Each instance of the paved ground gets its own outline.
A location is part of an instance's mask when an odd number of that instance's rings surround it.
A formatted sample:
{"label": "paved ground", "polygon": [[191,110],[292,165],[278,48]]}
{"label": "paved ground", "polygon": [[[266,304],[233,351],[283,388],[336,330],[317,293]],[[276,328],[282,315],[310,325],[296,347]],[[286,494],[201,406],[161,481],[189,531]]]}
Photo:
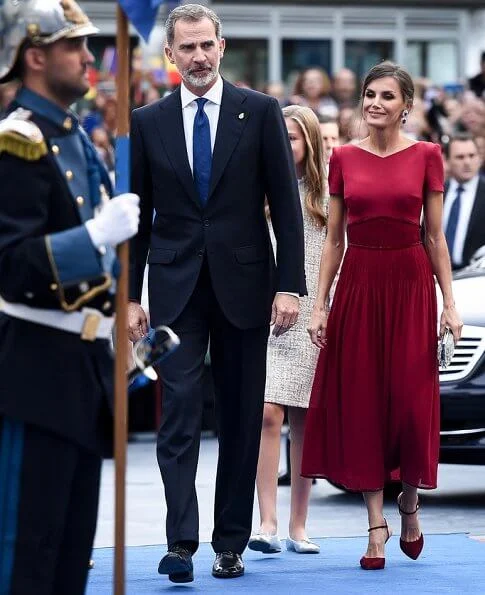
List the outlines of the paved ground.
{"label": "paved ground", "polygon": [[[485,536],[485,468],[478,466],[441,465],[438,490],[421,493],[423,529],[425,533],[440,533],[467,532],[477,536]],[[165,510],[161,482],[155,456],[155,444],[153,435],[138,435],[138,441],[129,445],[127,479],[127,524],[126,536],[127,546],[166,543],[164,526]],[[342,493],[323,480],[319,480],[312,490],[308,526],[309,535],[316,537],[365,535],[367,530],[366,517],[361,496]],[[210,541],[212,526],[213,497],[217,442],[214,438],[207,438],[202,441],[197,481],[200,513],[200,541]],[[99,518],[95,547],[113,546],[114,537],[114,466],[112,461],[105,461],[103,470]],[[278,489],[278,508],[280,524],[280,538],[287,536],[290,490],[286,486]],[[399,522],[395,502],[388,500],[385,513],[395,530],[399,531]],[[256,501],[253,522],[256,529],[259,519]]]}

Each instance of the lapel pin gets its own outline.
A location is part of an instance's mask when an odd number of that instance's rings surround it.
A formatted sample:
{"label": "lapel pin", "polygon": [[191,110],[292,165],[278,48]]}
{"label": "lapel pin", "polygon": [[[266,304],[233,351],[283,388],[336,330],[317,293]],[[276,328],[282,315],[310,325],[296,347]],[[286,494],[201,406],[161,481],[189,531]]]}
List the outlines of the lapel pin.
{"label": "lapel pin", "polygon": [[238,117],[240,120],[244,119],[245,115],[244,111],[243,113],[242,111],[241,113],[239,113]]}

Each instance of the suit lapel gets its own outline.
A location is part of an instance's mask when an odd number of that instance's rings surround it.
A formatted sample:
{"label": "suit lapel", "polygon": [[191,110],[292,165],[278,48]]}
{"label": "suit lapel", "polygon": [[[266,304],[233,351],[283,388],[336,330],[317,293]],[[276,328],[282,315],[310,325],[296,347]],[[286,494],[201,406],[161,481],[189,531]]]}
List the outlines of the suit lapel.
{"label": "suit lapel", "polygon": [[184,128],[181,104],[180,87],[160,103],[160,115],[156,120],[158,131],[164,148],[173,168],[186,191],[189,196],[196,202],[197,206],[201,207],[200,202],[194,182],[192,173],[188,159],[185,139]]}
{"label": "suit lapel", "polygon": [[478,184],[473,207],[470,216],[468,228],[465,239],[464,248],[464,257],[471,258],[472,254],[466,255],[466,247],[479,243],[480,239],[479,239],[483,234],[483,223],[485,219],[485,180],[480,177]]}
{"label": "suit lapel", "polygon": [[211,179],[209,193],[209,199],[221,177],[224,170],[234,150],[237,145],[248,120],[250,114],[244,110],[245,95],[232,85],[224,81],[224,85],[217,130],[212,162]]}
{"label": "suit lapel", "polygon": [[450,183],[447,179],[444,185],[444,201],[445,201],[447,196]]}

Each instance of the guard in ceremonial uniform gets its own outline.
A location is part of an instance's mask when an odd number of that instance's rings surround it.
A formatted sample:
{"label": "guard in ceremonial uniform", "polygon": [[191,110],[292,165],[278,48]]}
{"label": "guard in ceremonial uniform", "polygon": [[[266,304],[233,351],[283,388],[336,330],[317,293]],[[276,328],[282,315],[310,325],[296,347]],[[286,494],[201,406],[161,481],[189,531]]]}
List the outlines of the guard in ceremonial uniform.
{"label": "guard in ceremonial uniform", "polygon": [[139,215],[138,196],[131,194],[111,198],[110,180],[94,148],[68,107],[88,90],[86,67],[93,62],[85,38],[98,32],[73,0],[4,0],[0,13],[0,84],[16,78],[22,83],[9,116],[0,122],[0,294],[2,301],[0,321],[0,595],[81,595],[85,590],[89,560],[95,531],[102,455],[111,449],[113,360],[110,345],[117,264],[113,247],[137,233]]}

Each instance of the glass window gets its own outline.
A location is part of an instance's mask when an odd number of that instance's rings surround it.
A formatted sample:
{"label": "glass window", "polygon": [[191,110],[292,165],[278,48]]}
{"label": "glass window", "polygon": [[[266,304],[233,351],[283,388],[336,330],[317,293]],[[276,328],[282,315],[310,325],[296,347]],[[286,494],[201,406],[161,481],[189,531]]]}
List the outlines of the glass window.
{"label": "glass window", "polygon": [[431,79],[433,83],[439,85],[456,82],[458,77],[458,50],[456,42],[452,41],[408,41],[407,46],[406,65],[413,76],[423,76]]}
{"label": "glass window", "polygon": [[221,64],[221,74],[233,83],[242,82],[255,89],[261,90],[266,83],[268,78],[268,51],[266,39],[226,39],[226,48]]}
{"label": "glass window", "polygon": [[425,76],[426,68],[425,52],[424,51],[425,42],[408,42],[406,49],[406,58],[405,65],[411,75],[416,77]]}
{"label": "glass window", "polygon": [[362,79],[368,70],[375,65],[383,60],[393,59],[394,49],[394,43],[390,41],[347,40],[345,43],[345,66],[354,72],[360,80]]}
{"label": "glass window", "polygon": [[283,80],[288,82],[290,78],[292,83],[299,72],[306,68],[316,66],[323,68],[330,76],[331,72],[331,40],[312,40],[308,39],[302,40],[283,39],[282,44],[282,58]]}

